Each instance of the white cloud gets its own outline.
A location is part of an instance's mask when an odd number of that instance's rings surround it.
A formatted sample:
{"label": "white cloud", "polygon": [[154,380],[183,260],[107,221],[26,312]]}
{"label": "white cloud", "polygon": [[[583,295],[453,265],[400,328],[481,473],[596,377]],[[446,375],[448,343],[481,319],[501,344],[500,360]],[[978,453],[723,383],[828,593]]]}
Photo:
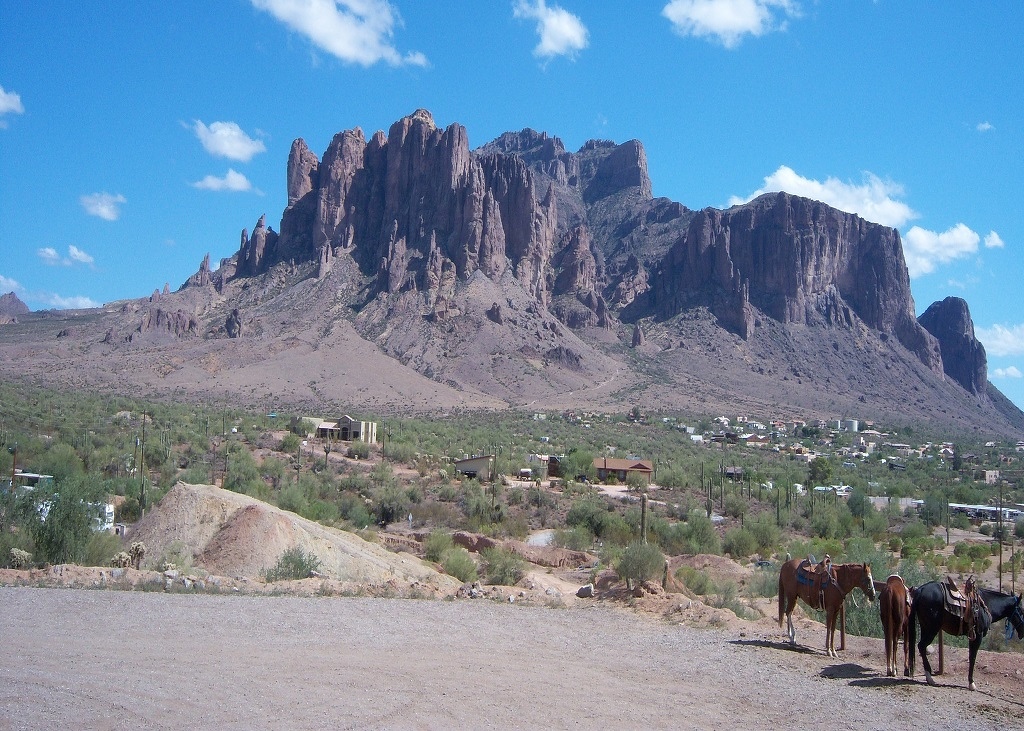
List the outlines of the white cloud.
{"label": "white cloud", "polygon": [[90,265],[94,263],[94,258],[84,251],[73,245],[69,245],[68,249],[69,253],[69,258],[74,261],[77,262]]}
{"label": "white cloud", "polygon": [[1010,366],[1007,368],[998,368],[993,371],[991,375],[996,378],[1022,378],[1024,375],[1019,369],[1014,366]]}
{"label": "white cloud", "polygon": [[764,186],[744,199],[736,196],[729,199],[729,206],[745,203],[765,193],[782,191],[820,201],[846,212],[857,214],[870,221],[897,228],[918,217],[917,213],[897,197],[903,194],[903,187],[890,181],[884,181],[869,172],[864,173],[864,182],[859,185],[829,177],[823,182],[801,176],[787,166],[780,166],[775,172],[764,178]]}
{"label": "white cloud", "polygon": [[317,46],[345,62],[369,66],[381,61],[393,66],[409,65],[425,66],[429,63],[421,52],[408,52],[403,56],[391,43],[394,26],[402,23],[399,15],[386,0],[251,0],[254,7],[269,13],[293,30],[305,36]]}
{"label": "white cloud", "polygon": [[1024,324],[1007,327],[997,324],[990,327],[975,327],[976,338],[984,344],[986,351],[989,356],[1001,357],[1005,356],[1024,355]]}
{"label": "white cloud", "polygon": [[86,296],[77,296],[65,297],[54,293],[42,292],[32,294],[30,298],[33,301],[41,302],[55,309],[75,309],[94,308],[101,307],[99,303]]}
{"label": "white cloud", "polygon": [[0,130],[7,127],[6,121],[2,119],[2,116],[8,114],[20,114],[24,113],[24,108],[21,101],[20,95],[14,92],[8,92],[0,85]]}
{"label": "white cloud", "polygon": [[540,40],[533,52],[535,56],[542,58],[550,58],[561,55],[573,57],[580,51],[588,46],[588,30],[579,18],[555,4],[549,8],[544,0],[518,0],[513,8],[514,17],[519,18],[537,20],[536,30]]}
{"label": "white cloud", "polygon": [[118,219],[120,215],[120,211],[119,206],[127,202],[125,197],[119,193],[115,195],[104,192],[80,196],[80,201],[85,211],[90,215],[96,216],[108,221],[114,221]]}
{"label": "white cloud", "polygon": [[22,291],[22,287],[19,282],[0,274],[0,293],[15,292]]}
{"label": "white cloud", "polygon": [[90,265],[94,264],[94,258],[84,251],[73,245],[69,245],[68,250],[68,256],[62,256],[52,247],[45,247],[37,249],[37,255],[48,265],[72,266],[75,262]]}
{"label": "white cloud", "polygon": [[65,263],[57,251],[51,247],[45,247],[37,250],[37,254],[47,265],[59,265]]}
{"label": "white cloud", "polygon": [[246,176],[230,168],[222,179],[212,175],[207,175],[203,179],[192,184],[195,188],[214,191],[223,191],[242,192],[252,190],[252,185]]}
{"label": "white cloud", "polygon": [[993,125],[987,121],[985,121],[976,125],[976,130],[983,133],[990,131],[994,129]]}
{"label": "white cloud", "polygon": [[909,273],[912,278],[932,272],[938,264],[944,264],[977,252],[980,236],[961,222],[941,233],[914,226],[903,235],[903,249]]}
{"label": "white cloud", "polygon": [[799,6],[792,0],[671,0],[662,10],[662,15],[670,21],[675,32],[682,36],[705,37],[715,38],[727,48],[735,48],[745,35],[760,36],[774,30],[785,30],[788,18],[799,16]]}
{"label": "white cloud", "polygon": [[989,234],[984,237],[984,244],[986,248],[1000,248],[1004,247],[1004,243],[1000,236],[994,231],[990,231]]}
{"label": "white cloud", "polygon": [[208,127],[200,120],[196,120],[193,129],[205,150],[212,155],[248,163],[256,154],[267,151],[262,141],[249,137],[235,122],[214,122]]}

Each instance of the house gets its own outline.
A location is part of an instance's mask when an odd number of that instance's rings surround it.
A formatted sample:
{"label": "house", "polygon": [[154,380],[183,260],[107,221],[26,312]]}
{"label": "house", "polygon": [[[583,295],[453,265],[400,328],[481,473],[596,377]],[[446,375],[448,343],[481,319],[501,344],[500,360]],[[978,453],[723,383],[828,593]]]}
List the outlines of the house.
{"label": "house", "polygon": [[489,480],[493,479],[493,473],[495,460],[495,456],[492,454],[469,457],[454,461],[454,469],[456,474],[460,474],[472,479]]}
{"label": "house", "polygon": [[593,463],[599,481],[605,481],[609,479],[616,479],[620,482],[625,482],[631,473],[639,475],[648,483],[652,482],[653,464],[648,460],[599,457],[594,459]]}
{"label": "house", "polygon": [[377,442],[377,426],[376,422],[358,420],[348,415],[344,415],[335,420],[329,420],[317,417],[293,417],[291,424],[292,431],[306,436],[339,441],[373,443]]}

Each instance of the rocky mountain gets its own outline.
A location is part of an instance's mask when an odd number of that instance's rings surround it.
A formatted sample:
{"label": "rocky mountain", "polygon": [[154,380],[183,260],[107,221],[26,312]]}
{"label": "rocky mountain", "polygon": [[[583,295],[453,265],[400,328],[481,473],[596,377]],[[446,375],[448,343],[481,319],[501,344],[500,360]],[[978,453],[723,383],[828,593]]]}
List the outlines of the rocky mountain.
{"label": "rocky mountain", "polygon": [[30,312],[29,308],[20,300],[14,292],[10,292],[0,296],[0,324],[7,323],[17,322],[17,318]]}
{"label": "rocky mountain", "polygon": [[[294,141],[286,164],[287,202],[276,232],[262,214],[251,232],[242,229],[237,253],[213,268],[207,258],[179,291],[106,307],[102,356],[107,364],[146,352],[165,365],[154,369],[164,387],[197,391],[216,389],[308,401],[336,400],[397,409],[435,405],[544,408],[648,406],[718,414],[751,409],[767,417],[851,416],[905,422],[936,422],[1005,433],[1024,427],[1024,415],[985,381],[986,361],[963,301],[936,303],[918,322],[898,231],[804,198],[776,192],[727,210],[695,210],[654,195],[641,142],[590,141],[571,153],[558,138],[530,130],[509,133],[471,150],[466,129],[456,123],[442,129],[421,109],[367,138],[359,128],[338,133],[319,159],[301,138]],[[188,381],[197,366],[183,361],[188,349],[203,366],[202,386]],[[173,355],[162,344],[170,339],[178,342]]]}

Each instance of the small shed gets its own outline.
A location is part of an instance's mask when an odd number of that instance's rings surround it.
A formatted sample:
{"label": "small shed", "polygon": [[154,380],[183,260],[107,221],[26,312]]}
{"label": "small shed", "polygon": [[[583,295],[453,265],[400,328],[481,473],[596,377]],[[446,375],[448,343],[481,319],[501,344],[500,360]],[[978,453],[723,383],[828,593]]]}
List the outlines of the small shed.
{"label": "small shed", "polygon": [[482,455],[465,458],[454,462],[454,469],[456,474],[460,474],[470,478],[475,478],[481,480],[489,480],[493,479],[493,473],[495,457],[492,453],[492,455]]}

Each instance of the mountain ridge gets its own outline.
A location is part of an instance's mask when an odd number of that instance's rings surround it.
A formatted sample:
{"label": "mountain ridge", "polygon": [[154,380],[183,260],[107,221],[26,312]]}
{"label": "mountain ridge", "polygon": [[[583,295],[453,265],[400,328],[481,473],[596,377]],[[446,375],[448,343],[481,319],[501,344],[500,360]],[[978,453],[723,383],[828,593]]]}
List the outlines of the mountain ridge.
{"label": "mountain ridge", "polygon": [[[237,253],[212,270],[208,257],[179,290],[103,308],[103,351],[89,328],[81,328],[82,351],[101,364],[144,351],[155,362],[171,360],[173,365],[153,368],[153,385],[189,389],[161,343],[241,362],[249,375],[295,345],[295,332],[322,360],[318,369],[291,367],[291,373],[257,378],[251,389],[229,377],[190,388],[248,391],[257,398],[321,399],[401,408],[402,388],[384,388],[381,399],[338,383],[350,377],[345,348],[357,351],[384,372],[403,373],[428,407],[434,387],[445,407],[656,406],[714,413],[733,407],[770,409],[784,415],[839,415],[928,421],[1007,433],[1024,428],[1024,415],[985,380],[985,351],[975,339],[966,302],[918,322],[898,232],[818,202],[775,192],[728,210],[695,210],[653,194],[642,143],[589,141],[573,154],[555,137],[531,130],[507,133],[473,151],[461,124],[439,129],[429,112],[420,109],[367,139],[359,127],[336,134],[320,160],[301,138],[293,141],[286,167],[288,199],[277,233],[261,215],[251,233],[243,228]],[[301,371],[306,382],[282,385]]]}

